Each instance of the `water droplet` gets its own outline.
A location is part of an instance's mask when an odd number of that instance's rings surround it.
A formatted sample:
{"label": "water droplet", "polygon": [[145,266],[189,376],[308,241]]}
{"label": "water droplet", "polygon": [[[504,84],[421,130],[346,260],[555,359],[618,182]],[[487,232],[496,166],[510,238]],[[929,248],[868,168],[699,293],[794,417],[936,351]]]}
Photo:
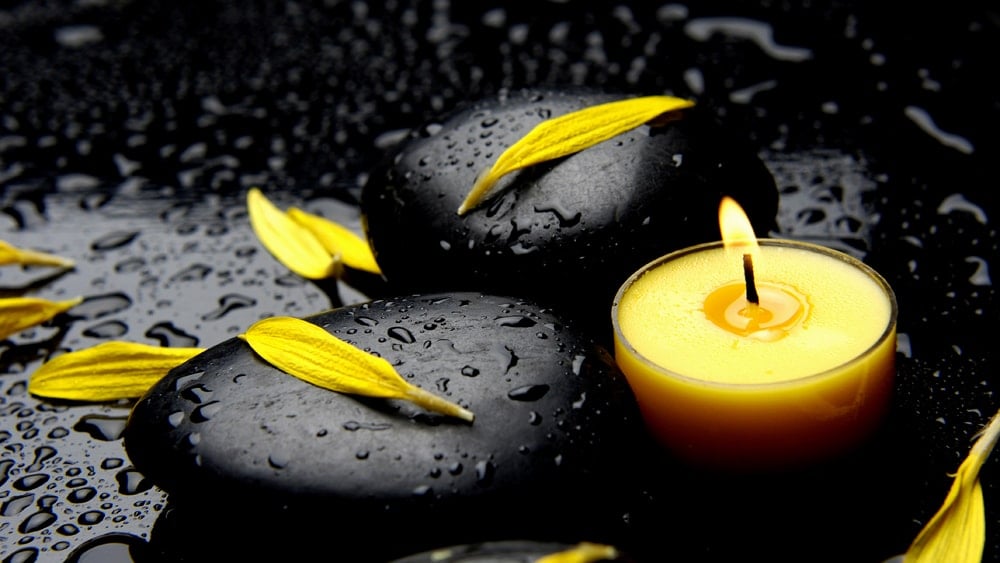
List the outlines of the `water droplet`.
{"label": "water droplet", "polygon": [[0,516],[9,517],[14,516],[31,506],[35,498],[33,494],[26,494],[23,495],[12,497],[0,504]]}
{"label": "water droplet", "polygon": [[71,310],[72,316],[82,319],[91,320],[117,313],[131,306],[132,301],[129,297],[122,293],[114,293],[110,294],[88,297],[81,303]]}
{"label": "water droplet", "polygon": [[392,327],[387,332],[390,337],[401,342],[409,344],[415,342],[415,337],[410,331],[402,327]]}
{"label": "water droplet", "polygon": [[169,322],[160,322],[151,327],[145,334],[145,336],[155,339],[164,347],[176,348],[181,347],[197,347],[199,342],[198,338],[192,335],[186,333]]}
{"label": "water droplet", "polygon": [[49,475],[42,473],[35,473],[37,474],[26,475],[13,482],[14,489],[15,488],[22,491],[32,490],[46,483],[50,479]]}
{"label": "water droplet", "polygon": [[172,413],[168,416],[167,420],[171,427],[176,428],[180,426],[184,419],[184,411],[179,411]]}
{"label": "water droplet", "polygon": [[40,511],[33,514],[23,521],[18,528],[18,531],[23,534],[28,534],[37,532],[50,525],[57,520],[56,516],[53,513],[45,511]]}
{"label": "water droplet", "polygon": [[355,453],[355,455],[356,459],[361,460],[369,459],[368,458],[370,454],[368,450],[360,450]]}
{"label": "water droplet", "polygon": [[577,355],[573,357],[572,368],[572,373],[575,375],[580,375],[582,366],[585,360],[586,360],[586,356],[582,355]]}
{"label": "water droplet", "polygon": [[169,280],[171,283],[184,282],[195,282],[205,280],[212,270],[210,266],[203,264],[193,264],[170,277]]}
{"label": "water droplet", "polygon": [[387,423],[363,423],[355,421],[347,421],[342,426],[345,430],[352,431],[356,431],[362,429],[376,431],[385,430],[391,428],[391,424]]}
{"label": "water droplet", "polygon": [[69,502],[78,504],[87,502],[94,498],[97,494],[97,490],[92,487],[83,487],[81,488],[75,489],[67,495],[67,499]]}
{"label": "water droplet", "polygon": [[234,310],[247,307],[252,307],[258,304],[256,300],[247,296],[236,294],[229,294],[222,296],[219,300],[219,307],[216,309],[207,313],[201,317],[202,320],[207,321],[217,320]]}
{"label": "water droplet", "polygon": [[435,383],[436,389],[441,393],[447,393],[448,390],[447,387],[450,380],[446,377],[443,377],[436,380]]}
{"label": "water droplet", "polygon": [[120,458],[107,458],[101,462],[101,468],[105,470],[109,470],[116,469],[123,466],[125,462]]}
{"label": "water droplet", "polygon": [[191,402],[198,404],[204,403],[211,399],[213,391],[204,384],[197,383],[189,386],[183,389],[180,394],[181,397]]}
{"label": "water droplet", "polygon": [[112,250],[126,246],[135,240],[140,233],[137,231],[120,231],[107,234],[94,241],[91,245],[91,249],[99,252]]}
{"label": "water droplet", "polygon": [[35,458],[33,462],[26,470],[30,472],[39,471],[43,468],[44,462],[52,458],[56,455],[57,451],[50,446],[40,446],[35,451]]}
{"label": "water droplet", "polygon": [[278,451],[273,453],[268,456],[268,461],[271,466],[276,469],[282,469],[286,467],[290,462],[290,457],[287,452]]}
{"label": "water droplet", "polygon": [[103,415],[85,415],[74,425],[73,429],[79,432],[85,432],[95,439],[102,441],[115,441],[120,438],[125,428],[127,420],[127,416],[116,417]]}
{"label": "water droplet", "polygon": [[119,493],[125,495],[135,495],[150,489],[153,485],[151,481],[145,478],[143,475],[133,468],[129,468],[118,472],[116,475],[116,479],[119,485]]}
{"label": "water droplet", "polygon": [[372,327],[377,325],[378,321],[369,317],[359,316],[355,318],[355,322],[363,326]]}
{"label": "water droplet", "polygon": [[532,319],[526,316],[505,316],[496,318],[495,321],[499,326],[512,327],[519,327],[523,328],[535,326],[537,323]]}
{"label": "water droplet", "polygon": [[577,409],[582,408],[585,403],[586,399],[586,392],[581,392],[580,396],[577,400],[572,403],[572,408]]}
{"label": "water droplet", "polygon": [[480,371],[472,366],[467,365],[462,367],[460,372],[463,376],[470,377],[475,377],[479,375]]}
{"label": "water droplet", "polygon": [[182,389],[191,382],[196,380],[200,378],[204,373],[204,371],[198,371],[190,374],[178,377],[175,382],[175,390],[180,390]]}
{"label": "water droplet", "polygon": [[463,464],[459,462],[453,462],[446,468],[450,475],[456,476],[462,473],[463,469]]}
{"label": "water droplet", "polygon": [[423,497],[431,496],[433,493],[433,489],[428,485],[423,485],[415,487],[412,492],[414,496]]}
{"label": "water droplet", "polygon": [[117,263],[114,268],[116,273],[130,273],[139,271],[146,266],[146,260],[140,257],[131,257]]}
{"label": "water droplet", "polygon": [[209,420],[223,408],[222,404],[218,401],[210,401],[194,409],[191,415],[191,421],[195,423],[201,423]]}
{"label": "water droplet", "polygon": [[528,402],[537,400],[543,397],[548,391],[550,387],[545,384],[540,384],[536,385],[527,385],[516,388],[508,392],[507,397],[513,400]]}
{"label": "water droplet", "polygon": [[480,486],[487,486],[491,484],[495,473],[495,467],[493,463],[486,460],[482,460],[476,463],[475,467],[477,482]]}
{"label": "water droplet", "polygon": [[517,365],[519,358],[510,347],[502,345],[497,345],[492,348],[492,353],[500,362],[504,367],[504,373],[508,372]]}
{"label": "water droplet", "polygon": [[80,530],[76,525],[72,524],[65,524],[56,528],[56,532],[61,535],[68,536],[72,536],[77,534]]}
{"label": "water droplet", "polygon": [[90,338],[107,339],[119,338],[125,334],[128,330],[128,326],[123,322],[119,320],[109,320],[90,327],[83,330],[82,334]]}
{"label": "water droplet", "polygon": [[579,223],[582,217],[582,213],[578,211],[574,212],[556,203],[545,206],[535,206],[534,210],[539,213],[550,213],[555,217],[558,222],[560,227],[565,228],[573,227]]}
{"label": "water droplet", "polygon": [[536,426],[542,423],[542,416],[538,413],[532,410],[529,414],[529,424]]}
{"label": "water droplet", "polygon": [[90,526],[98,524],[104,520],[105,516],[103,512],[96,510],[92,510],[83,513],[78,517],[77,522],[82,525],[86,526]]}

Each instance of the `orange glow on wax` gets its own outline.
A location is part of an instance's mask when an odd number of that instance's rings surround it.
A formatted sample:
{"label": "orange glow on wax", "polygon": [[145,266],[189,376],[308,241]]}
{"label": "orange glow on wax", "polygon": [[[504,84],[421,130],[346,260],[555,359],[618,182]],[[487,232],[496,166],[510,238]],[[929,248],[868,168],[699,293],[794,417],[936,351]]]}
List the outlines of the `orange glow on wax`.
{"label": "orange glow on wax", "polygon": [[719,222],[724,248],[735,264],[742,264],[745,283],[727,284],[717,288],[706,297],[703,308],[706,317],[719,327],[740,336],[766,341],[777,340],[784,337],[789,330],[808,318],[808,309],[806,297],[794,288],[781,286],[771,281],[755,283],[756,271],[760,270],[760,251],[751,223],[741,206],[732,198],[724,197],[719,207]]}

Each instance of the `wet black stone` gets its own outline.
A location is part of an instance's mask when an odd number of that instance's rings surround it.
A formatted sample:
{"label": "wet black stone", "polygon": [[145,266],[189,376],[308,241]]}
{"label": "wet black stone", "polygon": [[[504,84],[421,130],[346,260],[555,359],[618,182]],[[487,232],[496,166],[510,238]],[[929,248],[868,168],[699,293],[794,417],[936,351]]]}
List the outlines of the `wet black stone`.
{"label": "wet black stone", "polygon": [[371,175],[361,194],[361,208],[368,238],[382,270],[397,292],[457,290],[479,290],[538,298],[575,312],[598,311],[597,321],[605,325],[613,294],[629,275],[644,264],[674,249],[720,238],[717,216],[721,196],[730,195],[742,204],[760,236],[775,231],[778,192],[770,172],[747,141],[717,123],[705,108],[695,107],[662,125],[645,125],[570,156],[531,167],[502,178],[493,197],[463,217],[455,213],[477,178],[504,150],[544,119],[627,96],[587,91],[521,90],[473,103],[415,131],[393,149]]}
{"label": "wet black stone", "polygon": [[[384,299],[328,311],[308,319],[349,342],[386,359],[409,381],[464,405],[477,415],[473,424],[430,413],[408,402],[351,396],[322,389],[283,373],[261,361],[241,339],[229,339],[173,370],[134,406],[123,440],[133,466],[170,495],[170,501],[186,516],[163,530],[205,524],[218,530],[222,513],[237,537],[279,514],[287,529],[272,538],[314,533],[316,523],[345,550],[382,555],[378,550],[411,550],[502,536],[531,538],[531,534],[579,533],[592,529],[599,538],[618,528],[624,505],[638,494],[636,480],[627,478],[650,450],[629,388],[606,351],[551,312],[523,300],[472,293],[456,293]],[[392,530],[392,546],[373,545],[365,529]],[[508,393],[532,385],[548,391],[513,400]],[[508,323],[514,315],[530,319],[533,323]],[[413,340],[392,337],[405,328]],[[470,365],[479,371],[476,377],[464,376]]]}

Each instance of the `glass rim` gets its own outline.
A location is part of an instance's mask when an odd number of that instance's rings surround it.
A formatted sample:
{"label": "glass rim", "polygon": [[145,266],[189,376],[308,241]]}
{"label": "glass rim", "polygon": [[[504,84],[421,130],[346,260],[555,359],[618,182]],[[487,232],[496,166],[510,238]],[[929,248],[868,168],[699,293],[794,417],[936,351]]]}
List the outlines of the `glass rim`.
{"label": "glass rim", "polygon": [[706,242],[672,251],[645,264],[629,276],[618,289],[611,307],[612,327],[615,344],[623,347],[646,367],[659,374],[699,386],[738,390],[762,390],[796,386],[813,382],[829,377],[863,361],[884,345],[891,335],[895,334],[898,317],[898,306],[894,290],[880,273],[860,259],[833,248],[814,243],[790,239],[758,238],[757,242],[760,246],[787,247],[816,252],[844,262],[861,270],[881,288],[889,301],[890,309],[885,328],[870,346],[844,362],[815,373],[782,381],[763,383],[736,383],[711,381],[682,374],[659,365],[638,351],[624,335],[620,326],[618,313],[619,305],[626,291],[641,277],[666,262],[691,254],[725,246],[722,240]]}

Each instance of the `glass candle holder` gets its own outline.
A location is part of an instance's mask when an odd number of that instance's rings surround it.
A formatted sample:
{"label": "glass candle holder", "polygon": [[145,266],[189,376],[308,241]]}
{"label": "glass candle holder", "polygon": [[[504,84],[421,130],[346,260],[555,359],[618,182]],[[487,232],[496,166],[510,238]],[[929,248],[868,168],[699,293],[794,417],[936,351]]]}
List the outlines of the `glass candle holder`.
{"label": "glass candle holder", "polygon": [[747,279],[721,241],[679,250],[653,261],[634,273],[619,289],[612,308],[615,358],[634,392],[650,434],[677,457],[694,464],[737,470],[773,469],[805,465],[846,452],[868,438],[882,421],[890,403],[895,370],[897,303],[891,287],[876,271],[856,258],[826,247],[790,240],[760,239],[753,287],[757,303],[748,301]]}

